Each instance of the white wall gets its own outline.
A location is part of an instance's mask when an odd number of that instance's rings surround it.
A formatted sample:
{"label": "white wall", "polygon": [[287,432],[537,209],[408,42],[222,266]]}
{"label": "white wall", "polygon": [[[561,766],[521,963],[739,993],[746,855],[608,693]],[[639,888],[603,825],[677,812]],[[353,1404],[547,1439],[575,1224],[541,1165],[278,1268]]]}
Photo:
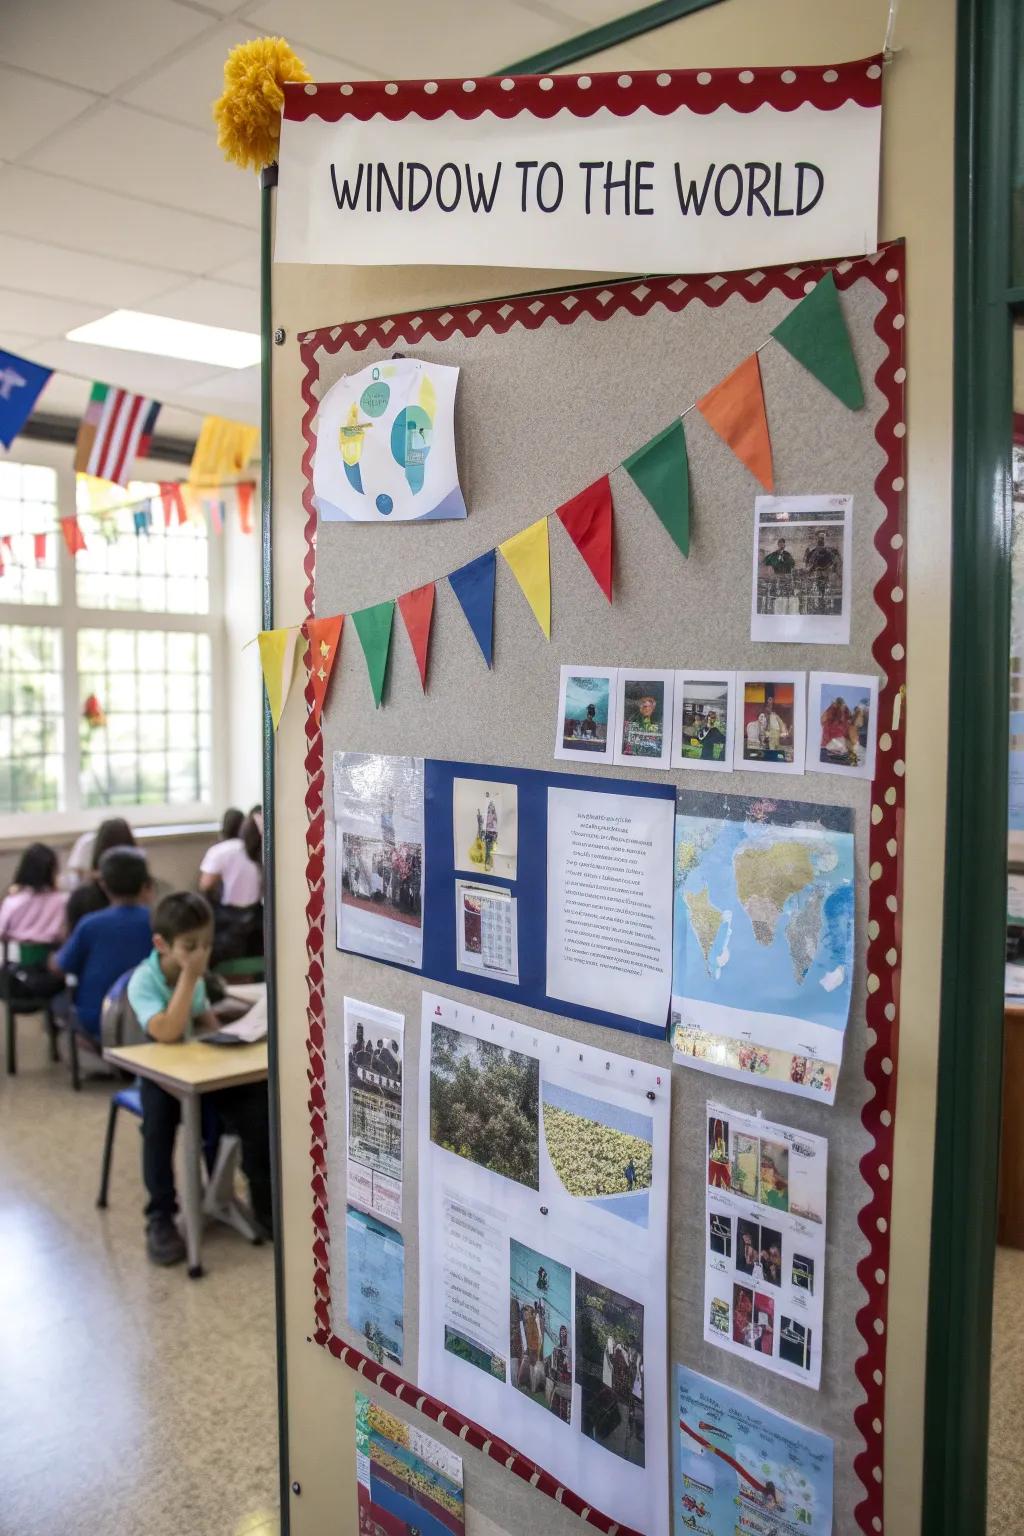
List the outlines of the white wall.
{"label": "white wall", "polygon": [[[259,498],[258,489],[254,501],[252,534],[242,534],[230,496],[223,537],[223,588],[224,650],[226,677],[224,725],[227,745],[226,782],[228,803],[246,810],[262,800],[262,682],[257,645],[249,643],[261,628],[261,572]],[[258,480],[258,464],[253,471]]]}

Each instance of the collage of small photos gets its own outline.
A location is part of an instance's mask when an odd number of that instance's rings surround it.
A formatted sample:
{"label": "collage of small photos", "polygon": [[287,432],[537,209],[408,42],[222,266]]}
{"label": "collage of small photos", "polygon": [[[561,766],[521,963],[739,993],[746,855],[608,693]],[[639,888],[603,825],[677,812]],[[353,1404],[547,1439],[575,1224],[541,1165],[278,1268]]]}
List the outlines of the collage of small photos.
{"label": "collage of small photos", "polygon": [[[683,772],[674,783],[351,753],[335,754],[337,947],[449,983],[671,1041],[674,1065],[827,1105],[835,1102],[855,974],[854,810],[844,804],[740,795],[712,778],[694,788],[688,770],[874,778],[880,679],[839,671],[561,666],[554,757],[560,762]],[[618,1523],[647,1536],[733,1536],[737,1503],[748,1531],[831,1533],[833,1445],[828,1438],[681,1364],[669,1377],[668,1200],[671,1074],[643,1061],[589,1048],[445,995],[424,991],[419,1029],[416,1361],[405,1347],[403,1016],[347,996],[344,1003],[346,1110],[346,1320],[365,1353],[510,1444]],[[825,1334],[828,1139],[709,1097],[703,1124],[687,1127],[705,1184],[701,1337],[704,1344],[812,1393],[821,1390]],[[750,625],[751,642],[846,647],[851,633],[852,497],[757,497]],[[361,1409],[359,1499],[369,1530],[463,1532],[462,1461],[369,1399]],[[651,1408],[672,1391],[679,1407],[671,1422]],[[615,895],[620,875],[632,893],[628,922]]]}

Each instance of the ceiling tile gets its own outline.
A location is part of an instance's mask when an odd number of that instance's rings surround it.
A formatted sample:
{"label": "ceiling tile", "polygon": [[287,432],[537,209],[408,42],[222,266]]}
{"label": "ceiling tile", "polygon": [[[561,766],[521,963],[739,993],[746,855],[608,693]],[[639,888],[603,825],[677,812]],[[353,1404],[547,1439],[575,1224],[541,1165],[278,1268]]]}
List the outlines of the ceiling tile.
{"label": "ceiling tile", "polygon": [[41,339],[38,335],[11,329],[4,328],[0,336],[0,348],[9,352],[21,355],[27,355],[30,351]]}
{"label": "ceiling tile", "polygon": [[[212,105],[223,89],[224,63],[232,48],[262,34],[260,27],[233,22],[204,37],[167,65],[154,71],[149,77],[127,93],[124,99],[137,106],[206,129],[212,122]],[[365,72],[331,57],[304,48],[298,51],[313,79],[330,81],[364,77]]]}
{"label": "ceiling tile", "polygon": [[46,414],[67,416],[73,418],[81,416],[88,401],[90,386],[88,382],[55,372],[48,382],[40,399],[38,410]]}
{"label": "ceiling tile", "polygon": [[238,261],[233,262],[222,268],[212,270],[209,274],[212,278],[228,283],[258,289],[260,284],[260,259],[256,241],[251,241],[252,254]]}
{"label": "ceiling tile", "polygon": [[97,318],[108,311],[106,306],[33,296],[0,288],[0,338],[9,330],[48,338],[63,337],[69,329]]}
{"label": "ceiling tile", "polygon": [[159,298],[138,307],[153,313],[208,325],[217,325],[255,333],[259,333],[259,294],[253,290],[202,279],[161,294]]}
{"label": "ceiling tile", "polygon": [[72,130],[65,131],[28,157],[28,162],[38,168],[131,195],[133,191],[146,200],[254,227],[258,224],[259,198],[257,178],[225,163],[217,146],[213,125],[203,132],[110,102]]}
{"label": "ceiling tile", "polygon": [[255,0],[246,17],[267,30],[283,30],[301,58],[303,43],[357,63],[379,78],[439,78],[487,74],[514,60],[558,43],[577,30],[572,22],[521,8],[507,0],[391,0],[386,4],[359,6],[355,21],[350,8],[333,0]]}
{"label": "ceiling tile", "polygon": [[202,402],[212,410],[217,408],[215,401],[228,408],[227,414],[237,413],[238,419],[255,423],[259,420],[260,397],[260,371],[258,367],[222,373],[215,378],[190,387],[184,392],[187,398]]}
{"label": "ceiling tile", "polygon": [[0,64],[0,141],[5,159],[13,160],[72,120],[94,103],[97,98],[89,93],[47,80],[38,79]]}
{"label": "ceiling tile", "polygon": [[164,0],[48,0],[3,0],[3,53],[5,63],[101,93],[109,93],[157,63],[212,25],[208,15]]}
{"label": "ceiling tile", "polygon": [[36,345],[34,357],[48,367],[67,370],[83,378],[103,381],[159,399],[164,399],[164,392],[174,393],[215,376],[219,371],[205,365],[63,340],[52,340]]}
{"label": "ceiling tile", "polygon": [[[139,307],[141,302],[180,284],[180,274],[59,247],[0,233],[0,269],[8,286],[26,292],[72,299],[83,297],[92,303],[109,307]],[[73,231],[69,229],[65,238],[73,238]]]}
{"label": "ceiling tile", "polygon": [[77,249],[127,259],[185,273],[200,274],[245,257],[258,244],[252,229],[157,206],[51,174],[14,166],[0,166],[0,230],[18,234],[30,229],[34,237],[57,244],[68,242],[70,234]]}

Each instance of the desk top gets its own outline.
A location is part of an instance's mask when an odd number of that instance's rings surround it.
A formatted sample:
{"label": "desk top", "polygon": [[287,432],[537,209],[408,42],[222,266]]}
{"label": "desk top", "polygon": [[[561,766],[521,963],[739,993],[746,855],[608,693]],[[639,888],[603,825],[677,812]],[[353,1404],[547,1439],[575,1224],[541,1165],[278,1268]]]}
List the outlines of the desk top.
{"label": "desk top", "polygon": [[268,1050],[266,1041],[246,1045],[216,1046],[194,1040],[172,1044],[151,1043],[106,1049],[104,1059],[131,1072],[152,1080],[179,1096],[183,1093],[201,1093],[262,1080],[268,1076]]}

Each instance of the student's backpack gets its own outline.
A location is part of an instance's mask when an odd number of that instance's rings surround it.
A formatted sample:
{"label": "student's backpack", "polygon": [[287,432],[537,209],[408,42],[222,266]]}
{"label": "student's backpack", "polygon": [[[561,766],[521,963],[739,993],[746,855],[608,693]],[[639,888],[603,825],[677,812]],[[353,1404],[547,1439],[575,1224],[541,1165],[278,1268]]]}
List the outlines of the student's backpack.
{"label": "student's backpack", "polygon": [[135,966],[121,975],[107,991],[101,1007],[100,1030],[101,1044],[104,1049],[146,1043],[150,1038],[142,1028],[128,997],[128,985],[134,972]]}

